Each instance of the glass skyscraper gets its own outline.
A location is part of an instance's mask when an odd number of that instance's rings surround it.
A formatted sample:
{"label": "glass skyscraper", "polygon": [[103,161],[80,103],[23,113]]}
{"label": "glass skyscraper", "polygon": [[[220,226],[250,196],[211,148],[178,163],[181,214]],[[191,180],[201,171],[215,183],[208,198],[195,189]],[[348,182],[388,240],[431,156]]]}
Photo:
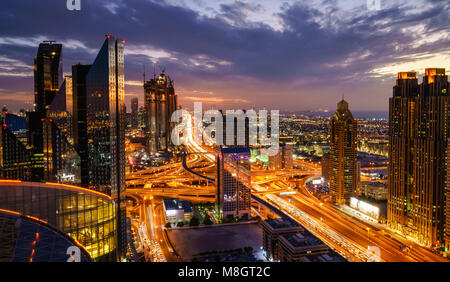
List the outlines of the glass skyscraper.
{"label": "glass skyscraper", "polygon": [[86,113],[89,167],[89,187],[111,195],[118,204],[118,259],[122,258],[126,249],[125,217],[126,219],[125,203],[122,203],[121,192],[125,191],[125,115],[124,92],[124,41],[108,35],[86,77],[87,109]]}
{"label": "glass skyscraper", "polygon": [[35,101],[35,111],[44,115],[49,106],[52,102],[59,89],[59,88],[63,81],[62,47],[62,44],[56,44],[52,41],[45,41],[39,44],[38,52],[34,60]]}

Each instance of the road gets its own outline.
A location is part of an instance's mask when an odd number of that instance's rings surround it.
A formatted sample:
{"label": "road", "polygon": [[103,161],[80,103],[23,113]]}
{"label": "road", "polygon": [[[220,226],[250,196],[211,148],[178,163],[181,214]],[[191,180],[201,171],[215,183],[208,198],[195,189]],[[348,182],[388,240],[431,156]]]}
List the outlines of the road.
{"label": "road", "polygon": [[[320,174],[321,169],[320,164],[314,164],[304,160],[295,160],[294,164],[301,169],[275,172],[261,170],[252,165],[252,192],[275,205],[282,211],[295,219],[328,245],[350,261],[366,261],[368,257],[368,246],[377,246],[380,250],[381,261],[395,262],[448,261],[448,260],[415,243],[399,237],[383,226],[362,221],[348,215],[339,208],[327,202],[322,202],[311,194],[306,188],[304,181],[308,178]],[[149,223],[147,233],[158,242],[164,256],[170,261],[175,261],[179,258],[174,255],[169,242],[164,234],[164,213],[160,196],[184,196],[197,193],[213,193],[215,185],[204,186],[192,184],[200,179],[184,171],[181,162],[134,173],[128,178],[131,185],[142,186],[139,190],[130,189],[126,190],[151,199],[143,202],[143,221]],[[203,154],[210,151],[209,147],[197,145],[192,136],[192,132],[188,132],[186,146],[189,152],[199,152],[203,155],[188,155],[186,160],[189,167],[199,165],[202,175],[214,178],[215,158],[213,154]],[[280,195],[280,192],[294,192],[293,184],[289,182],[290,177],[301,175],[303,180],[299,180],[299,190],[294,194]],[[400,250],[401,245],[409,245],[411,251],[407,253]],[[154,198],[148,193],[156,193],[158,189],[163,189],[160,194],[154,194]],[[170,186],[164,188],[152,186],[162,184]]]}

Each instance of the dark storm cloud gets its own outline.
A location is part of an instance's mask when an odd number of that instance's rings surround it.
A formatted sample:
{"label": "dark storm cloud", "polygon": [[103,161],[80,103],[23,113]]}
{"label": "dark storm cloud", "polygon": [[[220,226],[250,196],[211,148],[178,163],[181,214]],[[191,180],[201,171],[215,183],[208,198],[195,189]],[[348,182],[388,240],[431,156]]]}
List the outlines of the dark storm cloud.
{"label": "dark storm cloud", "polygon": [[[430,1],[431,7],[422,11],[403,6],[397,6],[377,12],[369,12],[364,6],[345,14],[328,0],[325,9],[319,10],[300,3],[284,4],[278,15],[284,27],[283,31],[275,30],[267,24],[250,22],[247,17],[247,12],[265,8],[259,5],[236,0],[233,4],[220,6],[219,13],[213,17],[205,17],[190,9],[172,6],[160,1],[128,0],[108,0],[82,1],[82,11],[67,11],[65,0],[44,0],[36,1],[14,0],[3,4],[0,13],[0,51],[2,56],[30,64],[36,51],[37,42],[32,41],[46,38],[67,43],[64,49],[65,71],[70,71],[70,65],[77,62],[91,63],[102,42],[102,36],[107,33],[116,35],[126,39],[128,47],[139,46],[163,50],[170,55],[155,58],[180,80],[187,75],[220,80],[227,76],[237,76],[260,80],[276,80],[284,83],[304,77],[308,78],[326,75],[328,80],[337,81],[358,76],[363,77],[370,74],[372,69],[383,64],[402,60],[400,56],[426,51],[435,52],[447,49],[450,44],[449,37],[431,43],[413,47],[414,34],[404,33],[402,28],[422,23],[426,26],[424,32],[436,30],[449,31],[449,1]],[[148,54],[129,54],[127,58],[127,80],[141,80],[142,64],[151,65]],[[21,38],[31,40],[26,47],[2,43],[7,38]]]}

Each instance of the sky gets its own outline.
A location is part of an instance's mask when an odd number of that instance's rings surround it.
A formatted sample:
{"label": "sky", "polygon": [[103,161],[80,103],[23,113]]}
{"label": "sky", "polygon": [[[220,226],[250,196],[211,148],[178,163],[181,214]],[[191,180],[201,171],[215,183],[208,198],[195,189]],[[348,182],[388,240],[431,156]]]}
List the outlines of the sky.
{"label": "sky", "polygon": [[353,111],[386,111],[398,71],[416,71],[421,82],[426,67],[442,67],[450,70],[450,0],[380,0],[380,9],[374,9],[364,0],[312,0],[306,1],[280,0],[81,0],[81,11],[68,11],[65,0],[15,0],[2,2],[0,12],[0,103],[7,105],[11,112],[23,108],[33,108],[33,61],[39,42],[51,39],[63,44],[64,74],[71,75],[71,65],[80,62],[84,64],[92,63],[107,33],[126,40],[125,55],[126,104],[129,109],[131,97],[138,97],[143,106],[143,73],[145,68],[147,78],[163,69],[174,81],[179,103],[186,108],[192,108],[195,101],[203,101],[204,108],[225,109],[265,108],[283,111],[325,110],[334,111],[343,94]]}

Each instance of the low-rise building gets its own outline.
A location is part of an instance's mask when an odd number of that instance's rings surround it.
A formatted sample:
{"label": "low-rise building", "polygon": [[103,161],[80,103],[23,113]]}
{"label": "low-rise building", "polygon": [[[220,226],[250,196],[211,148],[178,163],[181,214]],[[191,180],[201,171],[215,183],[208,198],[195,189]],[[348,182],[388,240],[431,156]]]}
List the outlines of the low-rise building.
{"label": "low-rise building", "polygon": [[193,212],[190,203],[187,201],[181,201],[178,199],[166,199],[163,201],[164,211],[165,209],[166,222],[171,223],[176,223],[181,221],[184,222],[189,222],[193,215]]}
{"label": "low-rise building", "polygon": [[315,237],[308,233],[295,233],[293,234],[284,234],[279,237],[280,259],[281,262],[298,262],[302,261],[303,257],[310,256],[325,254],[329,253],[330,250],[328,246]]}
{"label": "low-rise building", "polygon": [[379,182],[362,182],[360,186],[361,188],[361,194],[368,198],[376,200],[387,200],[388,191],[387,186],[386,184]]}
{"label": "low-rise building", "polygon": [[299,224],[293,220],[286,218],[278,218],[274,219],[269,219],[261,222],[263,230],[263,247],[266,253],[266,257],[270,260],[278,261],[280,259],[279,242],[279,236],[285,234],[289,234],[301,232],[304,232],[304,228]]}

